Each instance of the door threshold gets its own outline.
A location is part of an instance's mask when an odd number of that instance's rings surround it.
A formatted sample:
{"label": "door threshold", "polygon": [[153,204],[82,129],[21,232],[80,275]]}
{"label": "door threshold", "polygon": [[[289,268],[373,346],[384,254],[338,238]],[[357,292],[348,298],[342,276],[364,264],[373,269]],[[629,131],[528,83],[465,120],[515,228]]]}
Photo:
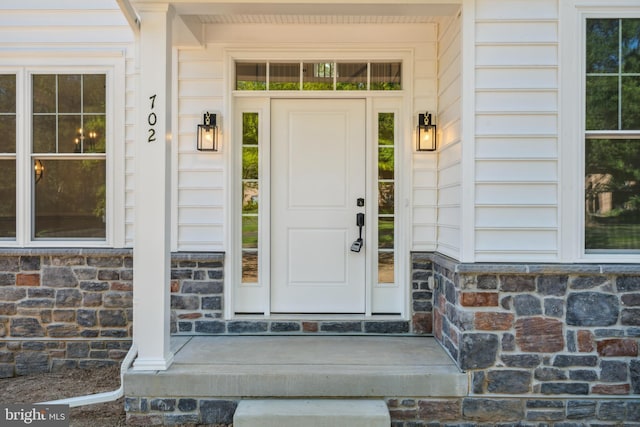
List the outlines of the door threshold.
{"label": "door threshold", "polygon": [[337,321],[370,320],[407,320],[400,314],[387,313],[381,314],[374,314],[370,315],[360,314],[330,313],[273,313],[266,315],[262,313],[236,313],[228,320],[294,320],[298,321],[302,320],[317,321]]}

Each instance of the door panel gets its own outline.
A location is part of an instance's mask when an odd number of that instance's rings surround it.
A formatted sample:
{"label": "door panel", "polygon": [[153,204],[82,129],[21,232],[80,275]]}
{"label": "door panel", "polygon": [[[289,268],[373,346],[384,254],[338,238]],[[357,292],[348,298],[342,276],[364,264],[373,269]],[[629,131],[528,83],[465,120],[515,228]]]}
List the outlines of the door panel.
{"label": "door panel", "polygon": [[365,249],[358,253],[350,251],[351,242],[358,236],[355,213],[364,211],[356,205],[356,199],[365,196],[365,100],[272,100],[271,115],[271,311],[293,313],[363,313],[365,309]]}

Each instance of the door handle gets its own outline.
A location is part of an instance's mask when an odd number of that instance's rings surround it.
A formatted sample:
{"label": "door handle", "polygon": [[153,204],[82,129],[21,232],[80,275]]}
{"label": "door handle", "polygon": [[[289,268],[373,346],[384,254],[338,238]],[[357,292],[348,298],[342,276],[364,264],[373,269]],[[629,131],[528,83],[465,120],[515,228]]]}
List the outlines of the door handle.
{"label": "door handle", "polygon": [[362,237],[362,229],[365,223],[365,214],[363,213],[357,213],[356,216],[356,224],[359,228],[359,237],[352,243],[351,247],[351,251],[356,252],[360,252],[364,244]]}

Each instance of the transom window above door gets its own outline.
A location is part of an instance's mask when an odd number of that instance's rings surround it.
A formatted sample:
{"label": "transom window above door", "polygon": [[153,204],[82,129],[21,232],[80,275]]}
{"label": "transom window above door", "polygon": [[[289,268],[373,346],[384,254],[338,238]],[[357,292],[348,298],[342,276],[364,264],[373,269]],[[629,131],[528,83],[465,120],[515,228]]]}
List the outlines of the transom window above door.
{"label": "transom window above door", "polygon": [[402,62],[323,62],[236,62],[236,90],[245,91],[348,91],[364,91],[368,90],[377,91],[402,90]]}

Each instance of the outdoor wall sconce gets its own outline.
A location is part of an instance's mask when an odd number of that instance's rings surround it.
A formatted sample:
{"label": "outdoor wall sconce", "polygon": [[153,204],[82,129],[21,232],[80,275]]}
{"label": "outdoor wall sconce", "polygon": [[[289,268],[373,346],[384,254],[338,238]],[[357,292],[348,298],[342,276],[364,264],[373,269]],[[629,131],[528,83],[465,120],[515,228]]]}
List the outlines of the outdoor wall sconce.
{"label": "outdoor wall sconce", "polygon": [[35,180],[35,184],[36,184],[43,178],[44,174],[44,169],[45,169],[43,164],[40,159],[36,159],[34,164]]}
{"label": "outdoor wall sconce", "polygon": [[424,114],[419,114],[418,118],[417,139],[417,143],[416,147],[417,151],[435,151],[437,146],[436,133],[436,125],[432,124],[432,116],[429,112]]}
{"label": "outdoor wall sconce", "polygon": [[197,129],[197,151],[209,151],[218,152],[218,127],[216,121],[216,114],[212,114],[206,111],[203,118],[203,124],[198,124]]}

